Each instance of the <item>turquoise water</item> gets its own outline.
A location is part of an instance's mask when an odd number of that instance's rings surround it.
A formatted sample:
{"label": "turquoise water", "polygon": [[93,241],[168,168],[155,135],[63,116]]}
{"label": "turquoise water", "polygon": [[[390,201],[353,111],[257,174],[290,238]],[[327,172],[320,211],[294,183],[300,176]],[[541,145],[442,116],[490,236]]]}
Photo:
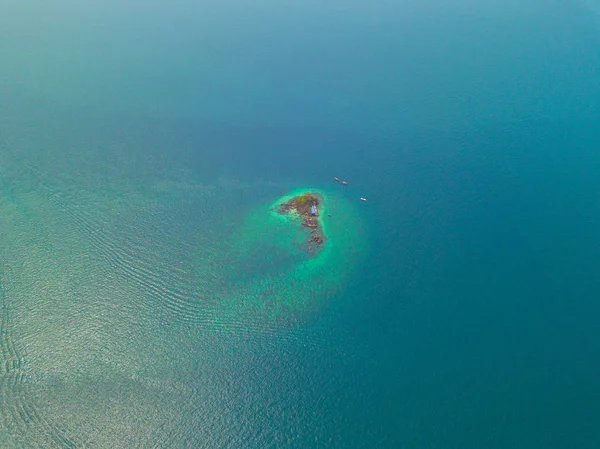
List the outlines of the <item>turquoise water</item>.
{"label": "turquoise water", "polygon": [[[596,448],[599,442],[598,269],[600,265],[598,187],[600,133],[597,122],[600,16],[596,2],[513,1],[301,2],[242,1],[206,2],[28,2],[0,5],[0,445],[4,448],[198,448],[335,447],[346,448]],[[279,200],[299,188],[322,193],[326,247],[315,255],[303,250],[303,229],[273,213]],[[333,182],[334,175],[349,180],[347,188]]]}

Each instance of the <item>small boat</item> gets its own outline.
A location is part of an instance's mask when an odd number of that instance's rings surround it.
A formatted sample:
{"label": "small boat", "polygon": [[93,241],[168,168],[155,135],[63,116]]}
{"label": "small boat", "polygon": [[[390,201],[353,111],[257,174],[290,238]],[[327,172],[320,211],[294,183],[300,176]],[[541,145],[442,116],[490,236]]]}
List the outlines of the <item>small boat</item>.
{"label": "small boat", "polygon": [[346,181],[342,181],[342,185],[347,186],[348,184],[348,182]]}
{"label": "small boat", "polygon": [[318,211],[316,206],[314,205],[312,205],[311,208],[311,215],[316,216],[318,216]]}
{"label": "small boat", "polygon": [[366,198],[362,197],[359,199],[364,202],[368,201],[367,200]]}
{"label": "small boat", "polygon": [[338,182],[341,180],[337,177],[334,177],[334,181]]}

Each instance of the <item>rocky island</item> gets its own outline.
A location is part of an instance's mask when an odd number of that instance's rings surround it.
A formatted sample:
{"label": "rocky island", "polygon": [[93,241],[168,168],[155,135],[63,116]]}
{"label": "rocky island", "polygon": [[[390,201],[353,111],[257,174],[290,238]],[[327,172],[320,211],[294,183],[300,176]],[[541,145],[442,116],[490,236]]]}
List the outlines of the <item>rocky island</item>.
{"label": "rocky island", "polygon": [[309,246],[309,251],[311,251],[316,247],[322,246],[324,242],[324,236],[319,221],[319,199],[317,195],[309,192],[295,197],[280,205],[278,211],[281,214],[288,214],[292,213],[298,215],[302,222],[302,226],[310,230],[310,238],[307,242]]}

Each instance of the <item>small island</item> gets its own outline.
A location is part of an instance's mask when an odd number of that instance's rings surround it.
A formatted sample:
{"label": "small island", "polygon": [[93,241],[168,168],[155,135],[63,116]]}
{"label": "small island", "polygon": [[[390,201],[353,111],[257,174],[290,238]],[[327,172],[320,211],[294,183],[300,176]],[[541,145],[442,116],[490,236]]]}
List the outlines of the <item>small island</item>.
{"label": "small island", "polygon": [[322,246],[324,242],[324,236],[319,221],[319,198],[314,194],[309,192],[295,197],[280,205],[278,211],[281,214],[288,214],[292,213],[297,214],[302,221],[302,226],[310,230],[310,238],[307,242],[309,246],[309,251],[313,251],[314,248]]}

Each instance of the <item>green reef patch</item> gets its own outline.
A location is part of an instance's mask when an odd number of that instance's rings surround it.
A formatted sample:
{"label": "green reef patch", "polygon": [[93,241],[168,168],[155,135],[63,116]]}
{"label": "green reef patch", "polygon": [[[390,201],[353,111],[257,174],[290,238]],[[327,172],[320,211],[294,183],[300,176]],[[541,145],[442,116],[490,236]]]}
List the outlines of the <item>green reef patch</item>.
{"label": "green reef patch", "polygon": [[249,317],[280,318],[290,317],[316,310],[337,295],[351,275],[362,255],[366,245],[362,222],[354,205],[339,194],[312,188],[300,188],[280,197],[271,203],[260,205],[250,212],[231,243],[235,256],[226,270],[229,274],[227,282],[232,289],[224,304],[229,311]]}

